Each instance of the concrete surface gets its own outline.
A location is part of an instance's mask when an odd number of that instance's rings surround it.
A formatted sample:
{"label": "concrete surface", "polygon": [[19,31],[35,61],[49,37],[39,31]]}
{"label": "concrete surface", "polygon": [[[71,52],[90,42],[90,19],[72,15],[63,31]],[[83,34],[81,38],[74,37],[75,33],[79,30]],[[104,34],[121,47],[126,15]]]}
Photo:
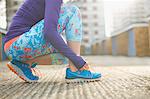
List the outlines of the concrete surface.
{"label": "concrete surface", "polygon": [[[36,83],[25,83],[16,76],[5,67],[6,62],[2,63],[0,71],[1,72],[0,77],[0,99],[150,99],[150,69],[149,65],[150,59],[148,58],[132,58],[120,57],[102,56],[104,57],[98,56],[89,56],[84,58],[91,64],[93,69],[98,72],[101,72],[103,76],[102,77],[100,81],[92,82],[87,82],[73,83],[67,84],[65,81],[65,70],[66,66],[62,65],[40,66],[36,67],[41,71],[41,79]],[[108,62],[112,64],[111,65],[106,63]],[[117,61],[119,65],[117,67]],[[134,60],[138,60],[137,62]],[[107,59],[109,60],[104,60]],[[132,62],[131,64],[129,63]]]}

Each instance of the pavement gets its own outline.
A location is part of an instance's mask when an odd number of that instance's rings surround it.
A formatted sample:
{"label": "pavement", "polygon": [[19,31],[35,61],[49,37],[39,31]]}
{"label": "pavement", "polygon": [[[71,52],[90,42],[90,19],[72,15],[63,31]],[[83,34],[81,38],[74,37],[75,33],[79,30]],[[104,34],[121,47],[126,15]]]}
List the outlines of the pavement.
{"label": "pavement", "polygon": [[74,82],[67,84],[65,81],[65,71],[66,65],[38,65],[38,70],[40,70],[41,74],[41,79],[36,83],[26,83],[19,79],[18,77],[8,70],[5,65],[8,62],[5,62],[1,63],[0,70],[0,99],[150,99],[150,58],[148,57],[124,57],[120,56],[116,57],[108,56],[84,56],[86,61],[91,65],[93,70],[102,73],[102,77],[99,81],[91,82],[86,82],[72,83]]}

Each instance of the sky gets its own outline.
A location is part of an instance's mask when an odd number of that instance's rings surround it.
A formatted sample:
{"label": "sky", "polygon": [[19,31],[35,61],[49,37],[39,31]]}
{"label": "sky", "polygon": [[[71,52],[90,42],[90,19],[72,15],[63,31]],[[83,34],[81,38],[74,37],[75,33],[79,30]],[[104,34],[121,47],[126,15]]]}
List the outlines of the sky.
{"label": "sky", "polygon": [[106,35],[107,37],[111,36],[111,32],[113,31],[112,25],[113,27],[113,20],[112,16],[113,18],[112,14],[114,10],[120,9],[124,7],[128,7],[132,1],[135,1],[133,0],[104,0],[104,8],[105,12],[104,10],[105,16],[105,23],[106,27],[105,25]]}

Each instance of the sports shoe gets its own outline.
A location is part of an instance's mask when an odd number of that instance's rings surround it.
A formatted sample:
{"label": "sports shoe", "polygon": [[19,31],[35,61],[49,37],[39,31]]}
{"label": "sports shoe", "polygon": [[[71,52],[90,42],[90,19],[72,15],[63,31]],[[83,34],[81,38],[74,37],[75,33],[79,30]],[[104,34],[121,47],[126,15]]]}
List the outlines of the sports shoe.
{"label": "sports shoe", "polygon": [[33,68],[38,64],[34,63],[30,66],[29,64],[20,62],[21,61],[13,60],[7,64],[8,68],[23,80],[26,82],[34,82],[38,80],[40,78],[37,76],[33,75],[32,71],[32,67]]}
{"label": "sports shoe", "polygon": [[67,82],[71,82],[74,81],[72,82],[76,81],[74,82],[78,81],[76,82],[85,81],[93,81],[100,80],[99,77],[100,79],[101,75],[100,73],[92,73],[91,71],[87,70],[79,70],[75,72],[72,72],[70,68],[67,68],[66,71],[66,77],[65,77]]}

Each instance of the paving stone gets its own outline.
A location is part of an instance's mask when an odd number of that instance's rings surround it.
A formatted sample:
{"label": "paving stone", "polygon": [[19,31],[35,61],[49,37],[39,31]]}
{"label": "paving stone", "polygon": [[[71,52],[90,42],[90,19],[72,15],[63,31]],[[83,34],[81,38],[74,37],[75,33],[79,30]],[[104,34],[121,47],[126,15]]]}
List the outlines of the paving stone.
{"label": "paving stone", "polygon": [[[150,67],[145,65],[135,66],[93,66],[93,69],[98,72],[102,72],[102,77],[99,81],[91,82],[70,83],[68,85],[65,81],[65,70],[66,66],[62,65],[56,65],[52,66],[44,65],[46,66],[40,65],[36,67],[42,72],[42,76],[40,80],[36,83],[26,83],[19,79],[16,75],[11,72],[6,68],[5,67],[1,68],[1,74],[6,76],[5,77],[10,79],[0,79],[0,99],[150,99]],[[2,69],[6,72],[2,73]]]}

